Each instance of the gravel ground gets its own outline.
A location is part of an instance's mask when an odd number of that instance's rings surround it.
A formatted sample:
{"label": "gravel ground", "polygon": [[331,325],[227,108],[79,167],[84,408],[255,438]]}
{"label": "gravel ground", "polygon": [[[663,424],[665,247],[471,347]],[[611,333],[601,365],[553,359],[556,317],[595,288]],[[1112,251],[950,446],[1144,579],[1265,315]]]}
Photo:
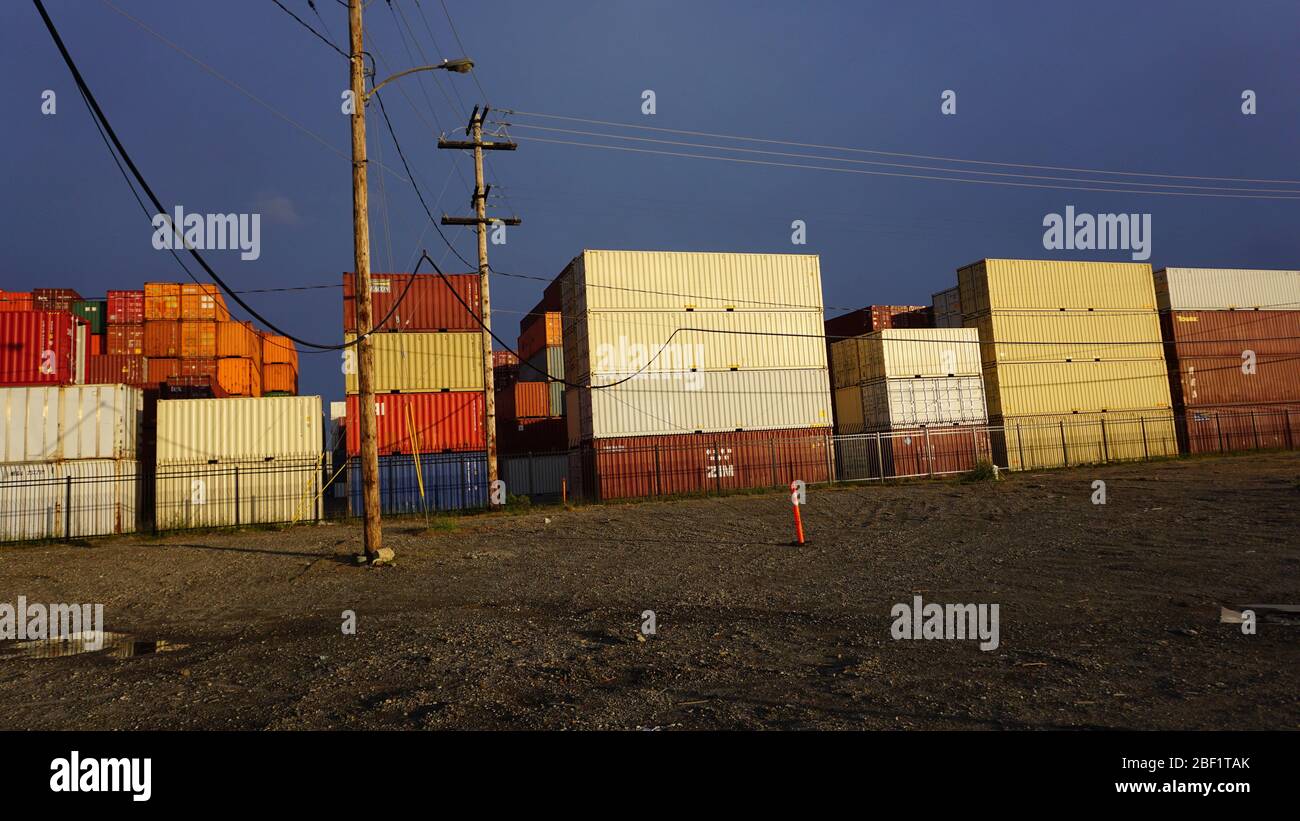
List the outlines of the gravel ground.
{"label": "gravel ground", "polygon": [[[1219,621],[1221,604],[1300,602],[1300,453],[1274,453],[1013,475],[1001,482],[938,481],[811,489],[804,510],[810,545],[792,548],[789,498],[779,493],[448,518],[428,530],[422,520],[389,520],[385,535],[399,562],[385,569],[355,567],[360,529],[352,523],[0,548],[0,601],[103,602],[106,628],[186,647],[127,659],[103,653],[36,659],[0,645],[0,729],[566,728],[1300,729],[1300,625],[1261,623],[1255,636]],[[926,602],[999,604],[1001,646],[985,653],[975,641],[892,640],[890,608],[919,594]],[[655,611],[657,634],[640,637],[644,610]],[[1106,481],[1107,505],[1091,503],[1095,479]],[[340,629],[345,609],[358,616],[355,636]]]}

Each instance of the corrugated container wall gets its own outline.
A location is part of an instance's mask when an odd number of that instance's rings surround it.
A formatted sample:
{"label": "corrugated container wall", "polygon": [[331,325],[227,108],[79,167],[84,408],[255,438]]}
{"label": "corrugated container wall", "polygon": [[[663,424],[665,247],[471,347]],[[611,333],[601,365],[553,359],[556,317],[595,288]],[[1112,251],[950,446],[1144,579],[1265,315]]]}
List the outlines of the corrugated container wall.
{"label": "corrugated container wall", "polygon": [[986,401],[981,376],[881,379],[837,389],[834,394],[838,433],[851,434],[908,427],[922,427],[952,425],[982,425],[987,423]]}
{"label": "corrugated container wall", "polygon": [[107,320],[109,324],[141,324],[145,321],[144,298],[144,290],[107,290]]}
{"label": "corrugated container wall", "polygon": [[[437,453],[447,451],[480,451],[485,450],[483,394],[478,392],[377,394],[376,399],[376,440],[380,454]],[[360,436],[358,425],[346,425],[348,455],[355,456],[360,454]],[[346,418],[357,419],[359,412],[359,397],[351,394],[347,399]]]}
{"label": "corrugated container wall", "polygon": [[1195,311],[1224,310],[1300,310],[1300,270],[1278,270],[1193,268],[1165,268],[1154,273],[1155,292],[1160,310]]}
{"label": "corrugated container wall", "polygon": [[29,384],[70,384],[76,382],[84,367],[84,326],[68,311],[32,311],[28,312],[0,312],[0,384],[16,385]]}
{"label": "corrugated container wall", "polygon": [[1161,315],[1165,337],[1169,344],[1169,370],[1173,397],[1176,404],[1189,407],[1237,404],[1253,405],[1275,403],[1300,402],[1300,311],[1191,311],[1177,310]]}
{"label": "corrugated container wall", "polygon": [[[449,453],[420,456],[382,456],[379,461],[379,479],[381,512],[394,514],[482,507],[487,505],[487,462],[485,453]],[[354,516],[362,513],[360,461],[354,460],[349,463],[348,487],[350,507]]]}
{"label": "corrugated container wall", "polygon": [[1057,311],[1062,309],[1105,310],[1154,310],[1156,306],[1150,266],[1145,263],[1090,262],[1043,260],[985,259],[958,270],[958,285],[963,315],[968,318],[993,311],[1024,309]]}
{"label": "corrugated container wall", "polygon": [[318,458],[322,448],[322,409],[320,396],[177,400],[159,403],[157,425],[157,461],[159,465],[192,462],[258,460],[268,458]]}
{"label": "corrugated container wall", "polygon": [[[372,336],[375,364],[374,389],[379,392],[428,392],[444,390],[466,390],[481,391],[483,387],[483,359],[482,340],[480,334],[460,333],[382,333]],[[346,392],[355,394],[358,390],[356,372],[345,374]],[[353,333],[344,337],[349,344],[356,338]]]}
{"label": "corrugated container wall", "polygon": [[88,385],[60,387],[0,388],[0,460],[6,463],[87,459],[136,459],[144,404],[140,389],[119,385]]}
{"label": "corrugated container wall", "polygon": [[[379,331],[430,331],[479,330],[480,287],[478,274],[446,274],[447,283],[438,275],[384,274],[371,274],[372,318]],[[355,333],[357,329],[355,311],[355,275],[344,274],[343,326],[346,332]]]}
{"label": "corrugated container wall", "polygon": [[935,328],[958,328],[963,327],[959,288],[955,287],[950,289],[936,293],[932,295],[932,313]]}
{"label": "corrugated container wall", "polygon": [[144,320],[179,320],[181,316],[181,286],[177,283],[152,282],[144,285]]}
{"label": "corrugated container wall", "polygon": [[70,461],[0,464],[0,541],[36,539],[59,539],[129,533],[136,531],[141,499],[140,465],[137,461],[124,459],[79,459]]}
{"label": "corrugated container wall", "polygon": [[951,329],[925,329],[883,330],[869,335],[836,342],[831,345],[831,362],[832,384],[836,389],[876,379],[893,378],[979,376],[981,371],[978,334],[975,329],[955,328]]}

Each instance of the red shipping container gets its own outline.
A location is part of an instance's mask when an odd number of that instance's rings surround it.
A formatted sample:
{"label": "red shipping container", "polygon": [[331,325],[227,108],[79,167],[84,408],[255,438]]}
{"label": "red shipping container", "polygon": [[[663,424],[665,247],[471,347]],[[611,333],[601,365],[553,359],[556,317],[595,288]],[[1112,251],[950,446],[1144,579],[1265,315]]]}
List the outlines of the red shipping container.
{"label": "red shipping container", "polygon": [[176,320],[149,320],[144,323],[144,355],[150,358],[176,358],[181,356],[182,349],[181,340],[181,323]]}
{"label": "red shipping container", "polygon": [[[1175,311],[1162,314],[1161,323],[1170,375],[1171,392],[1175,406],[1195,407],[1234,404],[1256,405],[1283,402],[1300,402],[1300,311]],[[1253,373],[1242,370],[1253,361]]]}
{"label": "red shipping container", "polygon": [[581,452],[581,483],[585,494],[600,500],[714,492],[758,487],[786,488],[796,479],[810,484],[828,480],[831,466],[829,434],[826,429],[794,429],[786,430],[610,438],[584,443]]}
{"label": "red shipping container", "polygon": [[71,311],[73,303],[82,299],[79,293],[73,289],[59,288],[36,288],[32,290],[34,309],[40,311]]}
{"label": "red shipping container", "polygon": [[[413,453],[413,443],[408,432],[414,432],[420,453],[434,453],[450,451],[485,451],[483,394],[479,392],[457,392],[382,394],[376,395],[377,443],[380,455]],[[360,411],[358,396],[348,395],[346,416],[347,451],[350,456],[360,455],[359,425],[355,423]]]}
{"label": "red shipping container", "polygon": [[0,312],[11,312],[30,311],[34,309],[34,304],[33,295],[29,292],[11,292],[0,290]]}
{"label": "red shipping container", "polygon": [[547,312],[540,314],[530,314],[521,321],[521,331],[517,344],[519,356],[526,361],[547,347],[557,347],[562,345],[562,330],[561,315],[557,312]]}
{"label": "red shipping container", "polygon": [[1180,451],[1184,453],[1209,453],[1281,448],[1292,449],[1300,442],[1300,402],[1252,406],[1232,405],[1191,408],[1179,412],[1175,418]]}
{"label": "red shipping container", "polygon": [[136,387],[141,387],[148,384],[147,375],[146,360],[140,356],[112,355],[90,356],[87,360],[85,384],[124,384]]}
{"label": "red shipping container", "polygon": [[871,305],[825,321],[824,326],[829,343],[841,338],[853,337],[889,328],[919,328],[932,327],[932,320],[929,306],[908,306]]}
{"label": "red shipping container", "polygon": [[77,345],[77,327],[80,323],[71,313],[64,311],[32,311],[28,312],[0,312],[0,385],[72,384],[76,379],[80,357],[84,363],[84,348]]}
{"label": "red shipping container", "polygon": [[992,461],[992,446],[987,429],[981,426],[961,425],[946,425],[927,428],[896,429],[881,435],[881,448],[887,476],[896,477],[946,475],[970,472],[980,460]]}
{"label": "red shipping container", "polygon": [[506,367],[519,364],[519,359],[514,352],[503,350],[493,350],[493,364],[494,368]]}
{"label": "red shipping container", "polygon": [[142,356],[144,352],[144,326],[142,322],[138,324],[131,324],[109,325],[106,332],[107,347],[105,352],[110,355],[125,355]]}
{"label": "red shipping container", "polygon": [[516,382],[497,393],[497,417],[510,420],[551,417],[549,402],[549,382]]}
{"label": "red shipping container", "polygon": [[141,324],[145,321],[144,308],[144,290],[108,290],[107,295],[107,323],[112,324]]}
{"label": "red shipping container", "polygon": [[105,336],[98,334],[94,334],[88,333],[88,347],[87,356],[99,356],[105,354]]}
{"label": "red shipping container", "polygon": [[[450,274],[446,277],[452,288],[438,275],[371,274],[372,320],[378,330],[432,331],[481,330],[478,320],[480,297],[478,274]],[[354,275],[344,274],[343,326],[346,332],[356,332]],[[473,309],[468,312],[453,292]]]}

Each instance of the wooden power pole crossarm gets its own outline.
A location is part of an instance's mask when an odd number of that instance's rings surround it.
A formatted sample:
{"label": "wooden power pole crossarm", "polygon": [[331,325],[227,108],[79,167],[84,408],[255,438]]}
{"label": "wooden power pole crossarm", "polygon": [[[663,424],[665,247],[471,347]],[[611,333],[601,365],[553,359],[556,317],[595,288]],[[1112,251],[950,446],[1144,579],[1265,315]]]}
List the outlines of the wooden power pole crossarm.
{"label": "wooden power pole crossarm", "polygon": [[362,0],[349,0],[350,62],[350,83],[354,108],[351,120],[353,166],[354,284],[358,343],[354,352],[358,378],[358,419],[348,421],[358,425],[360,442],[364,549],[366,558],[370,563],[392,561],[393,551],[382,546],[382,529],[378,480],[377,422],[374,389],[374,353],[370,335],[373,325],[370,271],[370,242],[368,222],[368,195],[365,109],[367,97],[363,59]]}

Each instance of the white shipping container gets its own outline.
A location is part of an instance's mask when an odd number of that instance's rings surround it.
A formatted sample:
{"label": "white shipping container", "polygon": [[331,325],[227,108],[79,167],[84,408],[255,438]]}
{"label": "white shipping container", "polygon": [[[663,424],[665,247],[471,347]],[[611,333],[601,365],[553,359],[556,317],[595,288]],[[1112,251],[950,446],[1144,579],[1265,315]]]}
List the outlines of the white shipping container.
{"label": "white shipping container", "polygon": [[932,295],[933,316],[934,328],[963,328],[959,288],[955,287],[950,289],[936,293]]}
{"label": "white shipping container", "polygon": [[[748,430],[830,427],[831,423],[831,400],[826,369],[807,369],[803,370],[768,370],[645,374],[613,387],[576,391],[573,401],[578,407],[577,425],[570,429],[579,435],[572,442],[595,438]],[[597,384],[612,384],[629,374],[603,374]]]}
{"label": "white shipping container", "polygon": [[322,449],[322,402],[319,396],[276,397],[169,400],[158,402],[157,437],[157,461],[158,465],[214,461],[319,459]]}
{"label": "white shipping container", "polygon": [[1300,271],[1288,270],[1228,269],[1210,268],[1166,268],[1153,273],[1158,307],[1162,310],[1300,310]]}
{"label": "white shipping container", "polygon": [[143,394],[139,389],[121,385],[28,387],[0,388],[0,461],[5,463],[89,459],[136,459],[143,408]]}
{"label": "white shipping container", "polygon": [[318,459],[290,459],[268,461],[225,462],[218,464],[203,462],[160,464],[155,477],[155,524],[158,529],[174,529],[307,521],[323,518],[323,501],[321,491],[322,466]]}
{"label": "white shipping container", "polygon": [[979,376],[982,370],[978,331],[973,328],[949,328],[945,329],[888,329],[831,344],[831,366],[834,387],[841,388],[882,378]]}
{"label": "white shipping container", "polygon": [[0,541],[85,537],[129,533],[136,531],[142,484],[138,461],[122,459],[81,459],[72,461],[0,464]]}
{"label": "white shipping container", "polygon": [[848,434],[897,428],[961,424],[986,424],[988,418],[982,378],[965,376],[910,379],[896,378],[879,380],[836,390],[835,399],[839,433]]}

